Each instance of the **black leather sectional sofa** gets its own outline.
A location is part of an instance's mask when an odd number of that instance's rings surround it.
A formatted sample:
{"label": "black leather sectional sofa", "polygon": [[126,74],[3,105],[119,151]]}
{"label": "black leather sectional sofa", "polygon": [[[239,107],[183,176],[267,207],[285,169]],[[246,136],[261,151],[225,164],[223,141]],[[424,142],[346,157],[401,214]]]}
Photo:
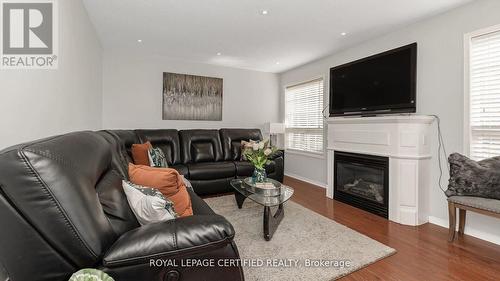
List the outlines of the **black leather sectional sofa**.
{"label": "black leather sectional sofa", "polygon": [[[259,130],[193,130],[187,131],[155,130],[76,132],[19,145],[0,151],[0,219],[2,226],[0,233],[0,265],[13,281],[37,280],[46,281],[68,280],[71,274],[81,268],[98,268],[108,273],[118,281],[232,280],[244,280],[241,266],[219,267],[183,267],[181,261],[190,258],[209,259],[217,264],[220,259],[239,259],[238,250],[233,240],[235,233],[231,224],[223,217],[214,213],[210,208],[196,193],[205,194],[229,191],[228,179],[251,174],[251,169],[239,160],[237,145],[240,139],[247,138],[257,139],[261,137]],[[194,183],[195,191],[189,189],[194,215],[156,224],[140,226],[129,206],[121,185],[121,180],[128,177],[127,168],[130,155],[127,149],[136,141],[149,141],[163,149],[171,166],[185,175]],[[278,157],[269,169],[270,175],[278,179],[282,178],[282,157]],[[158,262],[171,261],[163,266],[151,266],[151,260]]]}
{"label": "black leather sectional sofa", "polygon": [[[241,140],[262,140],[262,135],[259,129],[231,129],[209,130],[157,130],[112,130],[108,132],[118,137],[126,148],[128,161],[132,162],[130,147],[135,143],[144,143],[148,141],[155,147],[161,148],[167,159],[169,167],[176,169],[192,182],[195,192],[199,195],[205,195],[222,193],[232,191],[229,180],[251,176],[254,170],[252,165],[246,161],[241,161]],[[266,168],[269,177],[282,182],[284,174],[284,164],[283,155],[278,153]]]}

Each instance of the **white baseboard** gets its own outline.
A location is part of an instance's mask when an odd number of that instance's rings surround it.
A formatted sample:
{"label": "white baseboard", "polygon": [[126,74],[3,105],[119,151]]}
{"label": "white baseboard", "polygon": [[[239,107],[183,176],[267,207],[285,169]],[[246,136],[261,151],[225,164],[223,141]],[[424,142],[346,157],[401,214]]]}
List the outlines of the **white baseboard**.
{"label": "white baseboard", "polygon": [[324,183],[317,181],[301,176],[291,173],[286,173],[283,175],[290,177],[306,182],[326,189],[329,186],[325,183]]}
{"label": "white baseboard", "polygon": [[[482,231],[473,228],[467,227],[465,227],[465,234],[496,244],[500,245],[500,236],[489,233],[486,233]],[[448,229],[449,227],[448,225],[449,223],[447,219],[442,219],[437,217],[431,216],[429,216],[429,223],[431,223]]]}

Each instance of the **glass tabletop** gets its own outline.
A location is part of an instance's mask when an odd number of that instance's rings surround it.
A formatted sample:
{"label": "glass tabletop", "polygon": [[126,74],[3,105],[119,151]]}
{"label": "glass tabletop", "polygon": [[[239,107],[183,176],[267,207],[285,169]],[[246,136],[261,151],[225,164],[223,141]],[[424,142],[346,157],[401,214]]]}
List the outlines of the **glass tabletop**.
{"label": "glass tabletop", "polygon": [[293,188],[285,185],[281,185],[281,194],[278,196],[266,196],[259,194],[254,193],[249,190],[243,183],[243,179],[235,179],[231,181],[231,186],[238,192],[247,198],[259,204],[264,206],[269,207],[277,206],[289,200],[292,196],[294,192]]}

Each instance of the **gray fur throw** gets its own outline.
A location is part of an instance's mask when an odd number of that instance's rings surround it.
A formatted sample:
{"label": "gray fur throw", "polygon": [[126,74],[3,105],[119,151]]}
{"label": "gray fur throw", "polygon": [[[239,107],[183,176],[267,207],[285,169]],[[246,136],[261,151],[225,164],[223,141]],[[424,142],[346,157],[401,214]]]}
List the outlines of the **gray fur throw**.
{"label": "gray fur throw", "polygon": [[457,195],[460,196],[471,196],[495,199],[500,199],[500,157],[495,157],[477,161],[472,160],[458,153],[454,153],[449,156],[448,160],[450,164],[450,176],[448,188],[445,193],[448,197]]}

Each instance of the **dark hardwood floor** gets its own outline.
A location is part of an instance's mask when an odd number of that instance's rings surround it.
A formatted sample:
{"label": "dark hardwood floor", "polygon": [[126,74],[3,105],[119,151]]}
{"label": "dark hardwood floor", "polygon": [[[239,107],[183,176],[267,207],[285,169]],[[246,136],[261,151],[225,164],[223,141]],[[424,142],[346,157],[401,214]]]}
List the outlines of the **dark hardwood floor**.
{"label": "dark hardwood floor", "polygon": [[345,277],[341,280],[468,280],[500,280],[500,246],[465,235],[452,243],[447,243],[448,229],[431,224],[425,224],[417,227],[405,226],[392,222],[377,216],[326,197],[326,190],[322,188],[287,176],[284,183],[296,189],[292,200],[311,210],[316,212],[397,250],[396,254],[368,266]]}

